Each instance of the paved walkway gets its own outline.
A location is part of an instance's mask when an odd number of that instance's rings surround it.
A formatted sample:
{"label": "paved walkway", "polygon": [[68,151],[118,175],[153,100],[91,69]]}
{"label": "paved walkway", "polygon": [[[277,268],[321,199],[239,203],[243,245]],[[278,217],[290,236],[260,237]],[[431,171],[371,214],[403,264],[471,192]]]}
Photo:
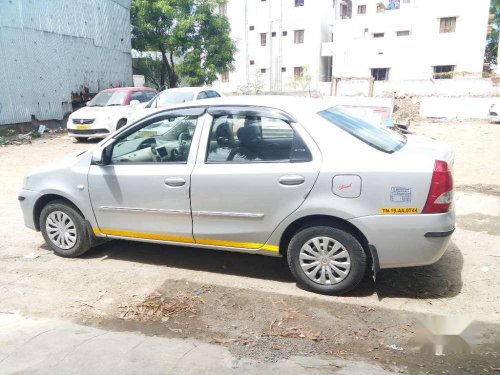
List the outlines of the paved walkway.
{"label": "paved walkway", "polygon": [[62,321],[38,320],[26,319],[16,315],[0,313],[0,374],[108,374],[237,374],[257,374],[277,372],[288,374],[340,374],[390,374],[376,365],[339,359],[329,360],[311,357],[294,357],[274,363],[260,362],[250,359],[240,359],[233,357],[225,347],[203,343],[197,341],[146,336],[130,332],[116,332],[93,328]]}

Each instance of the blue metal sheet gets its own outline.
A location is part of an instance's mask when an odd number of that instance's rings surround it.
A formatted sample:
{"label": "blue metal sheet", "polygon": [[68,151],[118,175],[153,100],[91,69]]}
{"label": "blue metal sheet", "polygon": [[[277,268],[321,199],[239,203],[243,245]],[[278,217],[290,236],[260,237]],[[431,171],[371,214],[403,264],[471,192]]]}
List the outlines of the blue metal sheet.
{"label": "blue metal sheet", "polygon": [[71,93],[79,91],[86,85],[92,93],[113,86],[127,86],[132,84],[132,73],[130,29],[130,0],[0,0],[0,125],[30,121],[33,115],[39,120],[62,119],[70,107]]}

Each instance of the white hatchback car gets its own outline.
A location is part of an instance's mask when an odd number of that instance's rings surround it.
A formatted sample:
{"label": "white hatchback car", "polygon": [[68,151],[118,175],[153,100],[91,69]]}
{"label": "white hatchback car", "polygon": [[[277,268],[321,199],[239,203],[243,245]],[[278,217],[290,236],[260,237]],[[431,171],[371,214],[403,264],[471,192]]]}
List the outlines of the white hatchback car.
{"label": "white hatchback car", "polygon": [[91,137],[104,138],[116,130],[124,126],[128,123],[128,116],[139,109],[141,103],[145,103],[151,100],[156,94],[156,90],[146,87],[124,87],[104,90],[97,94],[92,100],[88,102],[86,107],[80,109],[74,112],[69,116],[67,126],[68,134],[73,137],[78,141],[84,141]]}
{"label": "white hatchback car", "polygon": [[222,93],[215,89],[210,87],[182,87],[180,88],[172,88],[161,91],[146,104],[144,105],[144,109],[135,112],[129,116],[129,123],[132,123],[146,116],[159,111],[160,109],[175,105],[197,100],[224,97]]}

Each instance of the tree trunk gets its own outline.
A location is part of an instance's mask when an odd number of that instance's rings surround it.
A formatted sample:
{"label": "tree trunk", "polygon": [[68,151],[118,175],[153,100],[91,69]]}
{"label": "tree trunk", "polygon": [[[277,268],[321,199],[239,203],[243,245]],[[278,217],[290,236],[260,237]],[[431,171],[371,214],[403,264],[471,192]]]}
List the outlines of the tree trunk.
{"label": "tree trunk", "polygon": [[166,70],[166,74],[168,75],[168,87],[170,88],[174,88],[178,86],[179,80],[177,75],[175,71],[175,65],[174,65],[172,53],[170,53],[170,62],[169,60],[165,49],[160,43],[159,47],[162,57],[163,66],[164,66]]}

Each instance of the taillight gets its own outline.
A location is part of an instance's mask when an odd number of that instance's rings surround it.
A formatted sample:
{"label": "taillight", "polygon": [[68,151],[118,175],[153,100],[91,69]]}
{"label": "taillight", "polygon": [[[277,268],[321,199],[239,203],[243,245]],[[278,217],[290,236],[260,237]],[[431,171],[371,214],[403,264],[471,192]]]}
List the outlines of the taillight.
{"label": "taillight", "polygon": [[449,210],[453,197],[453,177],[448,165],[445,161],[436,160],[433,173],[428,196],[425,206],[422,212],[423,214],[445,213]]}

